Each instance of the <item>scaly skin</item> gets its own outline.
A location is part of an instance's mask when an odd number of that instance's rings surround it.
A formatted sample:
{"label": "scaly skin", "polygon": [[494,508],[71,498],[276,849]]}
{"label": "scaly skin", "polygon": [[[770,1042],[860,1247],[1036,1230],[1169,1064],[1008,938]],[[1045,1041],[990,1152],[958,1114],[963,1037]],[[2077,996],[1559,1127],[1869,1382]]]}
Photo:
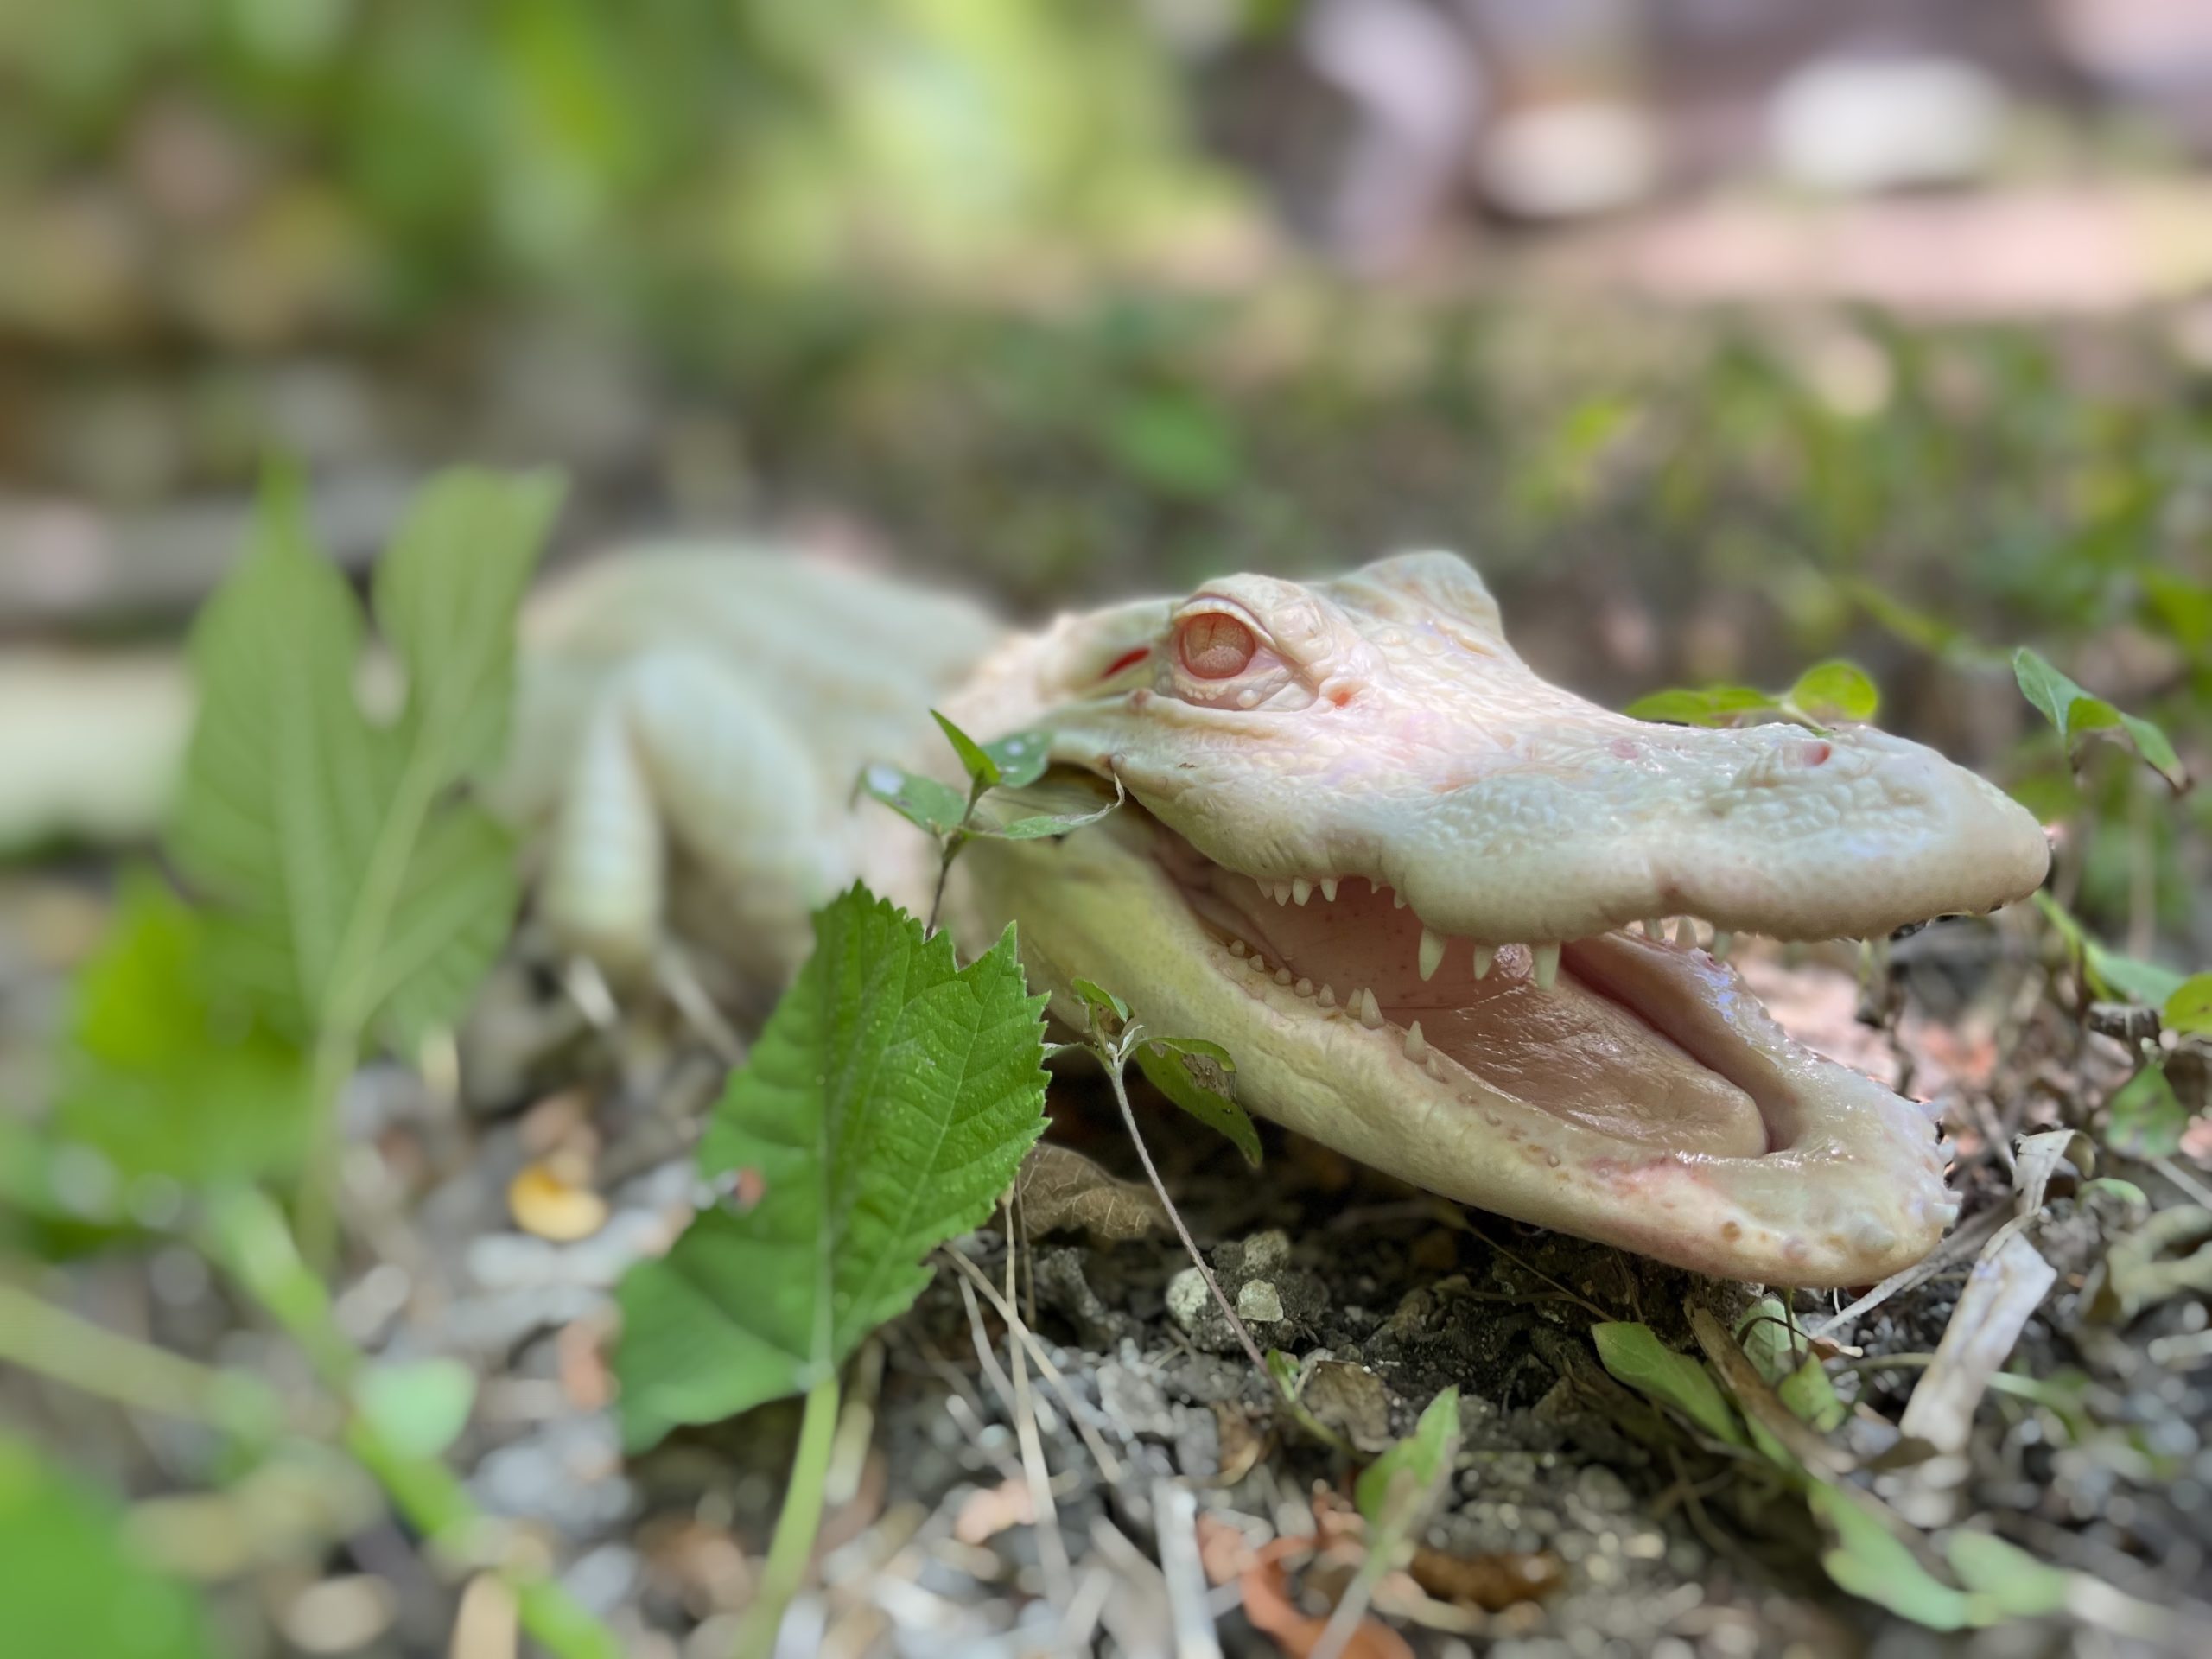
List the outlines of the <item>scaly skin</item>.
{"label": "scaly skin", "polygon": [[1720,1275],[1809,1286],[1869,1283],[1924,1255],[1957,1211],[1927,1110],[1790,1041],[1724,963],[1727,933],[1872,937],[1938,913],[1985,911],[2032,892],[2047,864],[2038,826],[1997,790],[1923,747],[1868,728],[1688,730],[1633,721],[1548,685],[1513,654],[1480,579],[1449,555],[1408,555],[1311,586],[1249,575],[1210,582],[1186,599],[1128,604],[1012,637],[969,605],[774,556],[700,550],[607,562],[548,591],[526,620],[514,748],[495,803],[546,837],[539,908],[562,938],[619,974],[645,963],[665,917],[767,981],[789,974],[805,947],[807,912],[856,874],[915,909],[926,905],[933,863],[923,838],[876,807],[851,808],[849,782],[864,761],[895,755],[943,771],[931,702],[982,738],[1046,726],[1057,765],[1128,790],[1125,810],[1060,842],[974,843],[956,874],[955,921],[972,943],[1016,920],[1025,963],[1068,1018],[1077,976],[1116,988],[1151,1032],[1211,1038],[1232,1052],[1246,1107],[1437,1193]]}
{"label": "scaly skin", "polygon": [[1816,734],[1793,724],[1712,732],[1652,726],[1603,709],[1545,683],[1511,652],[1481,581],[1456,557],[1414,554],[1313,586],[1248,575],[1211,582],[1190,598],[1075,618],[999,652],[954,710],[983,736],[1033,723],[1052,730],[1055,760],[1122,781],[1135,809],[1062,843],[984,843],[968,855],[970,902],[986,922],[1018,921],[1027,962],[1070,1017],[1076,976],[1119,989],[1149,1030],[1210,1037],[1236,1056],[1238,1095],[1250,1109],[1442,1195],[1726,1276],[1809,1286],[1869,1283],[1923,1256],[1956,1213],[1935,1126],[1923,1109],[1790,1041],[1690,925],[1624,931],[1635,919],[1691,915],[1718,930],[1795,938],[1879,935],[1938,913],[1986,911],[2031,893],[2046,871],[2047,844],[2033,818],[1990,785],[1923,747],[1866,728]]}

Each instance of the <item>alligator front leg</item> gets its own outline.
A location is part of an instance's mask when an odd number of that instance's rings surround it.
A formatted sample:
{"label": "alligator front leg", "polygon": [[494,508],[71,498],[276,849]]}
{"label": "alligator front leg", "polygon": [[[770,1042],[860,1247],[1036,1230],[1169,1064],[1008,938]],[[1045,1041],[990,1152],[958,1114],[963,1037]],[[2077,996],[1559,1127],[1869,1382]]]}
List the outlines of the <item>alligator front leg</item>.
{"label": "alligator front leg", "polygon": [[696,918],[748,974],[779,980],[794,969],[808,947],[807,915],[854,874],[846,838],[824,820],[825,785],[804,742],[744,678],[704,653],[661,651],[628,663],[599,688],[554,809],[539,903],[557,939],[616,976],[636,975],[651,959],[671,904],[671,866],[689,861],[704,876],[716,913]]}

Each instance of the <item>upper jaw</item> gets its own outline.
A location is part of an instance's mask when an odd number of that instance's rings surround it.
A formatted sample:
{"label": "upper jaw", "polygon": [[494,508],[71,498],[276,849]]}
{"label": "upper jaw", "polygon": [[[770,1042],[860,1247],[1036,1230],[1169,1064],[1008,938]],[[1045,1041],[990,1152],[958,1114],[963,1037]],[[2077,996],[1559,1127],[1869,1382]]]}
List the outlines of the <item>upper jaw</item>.
{"label": "upper jaw", "polygon": [[1244,716],[1236,734],[1208,732],[1154,760],[1141,744],[1112,745],[1114,721],[1075,740],[1084,764],[1117,774],[1134,797],[1216,863],[1278,888],[1360,876],[1395,891],[1440,934],[1491,947],[1588,938],[1653,916],[1694,915],[1716,931],[1802,939],[1879,936],[1941,914],[1986,912],[2033,892],[2047,873],[2049,846],[2034,817],[1985,780],[1920,745],[1870,728],[1815,734],[1794,725],[1694,732],[1649,726],[1593,710],[1603,718],[1536,730],[1506,754],[1408,747],[1404,734],[1364,745],[1314,726],[1290,743],[1280,726]]}

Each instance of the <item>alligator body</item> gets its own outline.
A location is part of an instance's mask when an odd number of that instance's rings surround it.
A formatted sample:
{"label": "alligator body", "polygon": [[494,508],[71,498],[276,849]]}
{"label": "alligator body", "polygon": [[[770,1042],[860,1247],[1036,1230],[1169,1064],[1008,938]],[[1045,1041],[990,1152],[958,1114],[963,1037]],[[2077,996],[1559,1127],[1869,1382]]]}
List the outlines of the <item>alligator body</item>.
{"label": "alligator body", "polygon": [[762,978],[787,975],[805,949],[807,912],[856,876],[917,908],[927,903],[933,849],[880,807],[851,805],[851,779],[872,759],[940,766],[932,704],[984,739],[1042,726],[1058,766],[1128,791],[1124,809],[1062,840],[973,844],[956,871],[952,914],[971,944],[1015,920],[1027,968],[1067,1016],[1077,977],[1116,988],[1149,1030],[1211,1038],[1232,1052],[1247,1108],[1439,1194],[1725,1276],[1805,1286],[1869,1283],[1923,1256],[1957,1212],[1929,1110],[1791,1041],[1725,963],[1728,936],[1875,937],[1936,914],[1984,912],[2031,893],[2048,860],[2039,826],[1996,788],[1923,747],[1870,728],[1693,730],[1633,721],[1547,684],[1512,652],[1480,578],[1450,555],[1406,555],[1314,585],[1247,575],[1014,634],[964,603],[773,556],[698,551],[610,560],[550,589],[526,620],[516,741],[497,804],[546,835],[540,908],[562,938],[617,971],[645,959],[664,925],[702,937]]}

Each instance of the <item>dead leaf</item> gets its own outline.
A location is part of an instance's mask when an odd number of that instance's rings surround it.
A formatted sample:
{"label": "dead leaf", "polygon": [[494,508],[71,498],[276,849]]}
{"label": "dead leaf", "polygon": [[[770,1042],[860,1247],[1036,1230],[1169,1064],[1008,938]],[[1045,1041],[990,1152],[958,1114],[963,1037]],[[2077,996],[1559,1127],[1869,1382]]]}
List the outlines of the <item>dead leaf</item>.
{"label": "dead leaf", "polygon": [[[1285,1560],[1310,1550],[1309,1540],[1281,1537],[1257,1552],[1254,1562],[1237,1579],[1245,1616],[1254,1627],[1271,1637],[1287,1659],[1308,1659],[1326,1626],[1327,1618],[1307,1615],[1293,1599]],[[1342,1659],[1414,1659],[1409,1643],[1389,1626],[1371,1616],[1363,1618],[1341,1649]]]}
{"label": "dead leaf", "polygon": [[1234,1486],[1244,1478],[1267,1451],[1272,1437],[1242,1410],[1226,1402],[1215,1402],[1213,1410],[1217,1423],[1219,1470],[1215,1481],[1222,1487]]}
{"label": "dead leaf", "polygon": [[609,1211],[606,1200],[589,1186],[589,1162],[578,1153],[559,1152],[524,1165],[510,1183],[506,1200],[516,1224],[525,1231],[556,1243],[575,1242],[594,1235],[606,1224]]}
{"label": "dead leaf", "polygon": [[1363,1366],[1346,1361],[1320,1360],[1313,1364],[1300,1391],[1300,1402],[1323,1426],[1340,1433],[1357,1450],[1371,1455],[1382,1452],[1392,1444],[1389,1393],[1379,1376]]}
{"label": "dead leaf", "polygon": [[1121,1180],[1079,1153],[1047,1141],[1033,1145],[1016,1176],[1015,1195],[1024,1223],[1033,1235],[1065,1230],[1081,1230],[1099,1242],[1131,1241],[1167,1228],[1169,1220],[1157,1195],[1148,1184]]}
{"label": "dead leaf", "polygon": [[1495,1612],[1516,1603],[1545,1599],[1562,1586],[1566,1576],[1560,1559],[1548,1553],[1493,1552],[1466,1556],[1427,1547],[1417,1547],[1410,1564],[1410,1575],[1424,1592],[1439,1599]]}

